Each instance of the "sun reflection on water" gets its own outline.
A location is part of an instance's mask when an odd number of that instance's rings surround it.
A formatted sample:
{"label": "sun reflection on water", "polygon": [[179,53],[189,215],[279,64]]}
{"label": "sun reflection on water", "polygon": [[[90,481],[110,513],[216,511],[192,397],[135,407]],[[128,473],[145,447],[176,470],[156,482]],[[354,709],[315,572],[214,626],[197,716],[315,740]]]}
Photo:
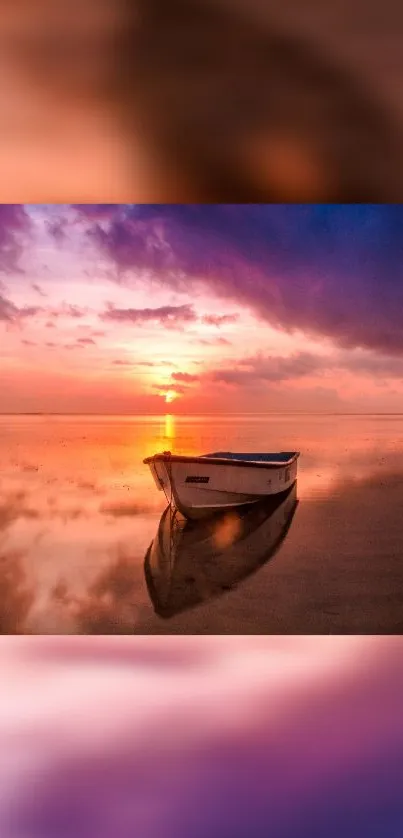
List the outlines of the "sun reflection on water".
{"label": "sun reflection on water", "polygon": [[171,414],[165,414],[165,436],[170,439],[175,439],[175,417]]}

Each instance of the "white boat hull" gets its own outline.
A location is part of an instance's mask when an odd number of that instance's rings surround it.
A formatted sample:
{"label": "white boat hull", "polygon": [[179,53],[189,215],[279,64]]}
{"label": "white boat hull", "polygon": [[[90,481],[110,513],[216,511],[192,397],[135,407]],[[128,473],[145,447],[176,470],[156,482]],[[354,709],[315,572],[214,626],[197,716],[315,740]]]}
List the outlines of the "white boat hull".
{"label": "white boat hull", "polygon": [[211,515],[215,512],[256,502],[265,497],[287,491],[295,482],[297,475],[297,454],[289,463],[269,465],[250,462],[225,463],[223,460],[215,462],[207,457],[204,462],[202,457],[191,458],[162,455],[147,460],[158,488],[163,489],[168,500],[173,502],[186,518],[196,519]]}

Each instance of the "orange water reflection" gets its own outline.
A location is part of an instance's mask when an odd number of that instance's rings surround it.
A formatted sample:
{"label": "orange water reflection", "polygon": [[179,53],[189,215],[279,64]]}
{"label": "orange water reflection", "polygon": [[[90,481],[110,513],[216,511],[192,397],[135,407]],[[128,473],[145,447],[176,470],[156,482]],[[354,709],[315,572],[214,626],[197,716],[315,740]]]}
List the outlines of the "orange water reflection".
{"label": "orange water reflection", "polygon": [[[0,417],[0,633],[159,633],[352,632],[397,631],[403,627],[403,572],[400,566],[403,538],[400,526],[400,510],[403,497],[403,417],[246,416],[184,417],[170,415],[127,417]],[[144,580],[143,557],[155,534],[166,500],[157,490],[142,458],[160,449],[197,454],[224,447],[232,450],[300,450],[298,494],[301,503],[290,534],[273,563],[213,605],[207,604],[171,622],[162,623],[153,612]]]}

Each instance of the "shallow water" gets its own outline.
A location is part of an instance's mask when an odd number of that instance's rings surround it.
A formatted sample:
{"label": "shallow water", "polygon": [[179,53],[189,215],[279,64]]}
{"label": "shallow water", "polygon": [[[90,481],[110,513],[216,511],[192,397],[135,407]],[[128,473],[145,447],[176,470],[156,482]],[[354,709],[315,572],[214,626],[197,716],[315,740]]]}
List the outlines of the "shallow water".
{"label": "shallow water", "polygon": [[[191,417],[159,416],[116,417],[0,416],[0,633],[134,633],[138,634],[303,633],[397,633],[403,631],[403,534],[401,509],[403,498],[403,416],[246,415]],[[166,504],[142,459],[157,450],[169,449],[178,453],[202,453],[223,448],[231,450],[301,450],[297,491],[299,503],[289,529],[277,552],[271,557],[268,543],[262,543],[261,559],[251,574],[240,581],[234,571],[234,585],[206,588],[202,604],[186,608],[164,620],[156,614],[148,592],[144,572],[144,558]],[[215,564],[210,562],[209,581]]]}

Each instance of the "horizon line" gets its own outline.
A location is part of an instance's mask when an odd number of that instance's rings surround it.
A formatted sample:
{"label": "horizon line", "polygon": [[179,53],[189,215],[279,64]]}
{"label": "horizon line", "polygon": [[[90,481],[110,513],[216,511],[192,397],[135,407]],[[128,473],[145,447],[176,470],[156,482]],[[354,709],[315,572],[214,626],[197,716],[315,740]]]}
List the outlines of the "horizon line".
{"label": "horizon line", "polygon": [[245,412],[238,411],[226,412],[222,411],[216,412],[200,412],[174,413],[171,411],[155,412],[151,411],[117,412],[100,412],[92,411],[88,412],[74,411],[70,412],[62,411],[0,411],[0,416],[103,416],[107,417],[118,416],[165,416],[169,415],[178,417],[193,416],[254,416],[259,415],[263,416],[282,415],[310,415],[343,416],[403,416],[403,411],[316,411],[286,410],[284,411],[251,411]]}

